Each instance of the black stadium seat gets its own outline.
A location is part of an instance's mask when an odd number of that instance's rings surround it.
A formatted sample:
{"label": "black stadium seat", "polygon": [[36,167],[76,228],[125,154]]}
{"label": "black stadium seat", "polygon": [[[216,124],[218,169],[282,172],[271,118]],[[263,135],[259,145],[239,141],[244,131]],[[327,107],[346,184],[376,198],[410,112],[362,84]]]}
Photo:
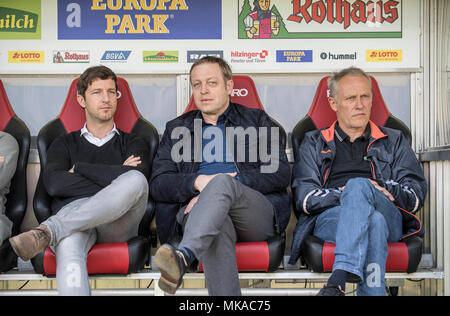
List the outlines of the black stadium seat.
{"label": "black stadium seat", "polygon": [[[150,250],[150,226],[154,216],[154,202],[149,198],[146,212],[140,224],[138,236],[125,243],[97,244],[92,247],[88,254],[87,266],[89,274],[125,274],[137,272],[142,269],[149,258]],[[137,108],[126,80],[118,77],[118,104],[116,113],[114,118],[117,128],[129,133],[134,133],[140,136],[147,142],[150,149],[149,162],[153,161],[159,142],[159,138],[156,128],[149,122],[142,117]],[[82,129],[86,120],[84,111],[77,102],[77,78],[71,85],[64,105],[58,117],[45,125],[40,131],[38,137],[38,147],[42,171],[47,161],[47,151],[54,139],[61,135]],[[43,184],[42,175],[38,181],[34,201],[34,208],[36,217],[40,223],[51,216],[51,198],[47,193]],[[56,275],[56,259],[52,249],[48,248],[31,260],[36,272],[46,275]]]}
{"label": "black stadium seat", "polygon": [[[19,154],[16,172],[11,182],[10,192],[7,196],[6,211],[6,215],[10,218],[13,223],[12,235],[20,234],[20,227],[26,211],[28,198],[27,197],[27,186],[26,173],[31,139],[29,130],[25,124],[15,113],[12,108],[4,88],[2,81],[0,79],[0,130],[11,134],[17,141],[19,145]],[[10,246],[9,241],[5,241],[0,248],[0,272],[4,272],[12,268],[17,265],[17,257]]]}

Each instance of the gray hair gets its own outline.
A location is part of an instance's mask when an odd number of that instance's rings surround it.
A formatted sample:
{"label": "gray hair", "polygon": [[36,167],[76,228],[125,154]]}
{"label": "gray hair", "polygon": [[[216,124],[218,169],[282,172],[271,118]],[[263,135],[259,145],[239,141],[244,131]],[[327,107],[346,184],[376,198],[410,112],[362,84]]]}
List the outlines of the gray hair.
{"label": "gray hair", "polygon": [[359,68],[354,67],[350,67],[345,69],[344,69],[339,72],[333,74],[328,80],[328,87],[330,91],[330,96],[336,99],[338,91],[337,86],[338,82],[343,78],[348,75],[353,76],[362,76],[366,78],[369,82],[371,90],[372,89],[371,80],[368,74],[361,69]]}

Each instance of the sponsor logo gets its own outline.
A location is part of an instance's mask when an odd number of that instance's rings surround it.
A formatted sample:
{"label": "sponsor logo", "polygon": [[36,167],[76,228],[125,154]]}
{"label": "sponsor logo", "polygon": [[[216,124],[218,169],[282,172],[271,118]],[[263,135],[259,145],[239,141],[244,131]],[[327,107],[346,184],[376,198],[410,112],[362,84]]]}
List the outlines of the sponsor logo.
{"label": "sponsor logo", "polygon": [[277,62],[282,63],[304,62],[313,62],[313,51],[311,50],[277,50]]}
{"label": "sponsor logo", "polygon": [[320,54],[320,58],[323,60],[339,60],[337,61],[344,60],[356,60],[358,59],[357,54],[357,52],[351,53],[345,53],[323,52]]}
{"label": "sponsor logo", "polygon": [[38,15],[31,12],[24,11],[0,7],[0,32],[29,32],[36,33],[37,27]]}
{"label": "sponsor logo", "polygon": [[45,52],[43,51],[9,51],[8,54],[8,62],[11,63],[45,63]]}
{"label": "sponsor logo", "polygon": [[144,51],[143,54],[143,62],[146,63],[178,63],[179,61],[179,51]]}
{"label": "sponsor logo", "polygon": [[121,62],[123,63],[127,61],[132,51],[111,51],[107,50],[109,51],[105,51],[101,59],[101,62]]}
{"label": "sponsor logo", "polygon": [[[156,40],[171,39],[185,40],[198,39],[222,39],[222,0],[203,0],[199,1],[193,0],[51,0],[57,3],[58,39],[114,39],[129,40],[152,39]],[[2,2],[44,1],[48,0],[0,0]],[[152,47],[147,49],[156,49]]]}
{"label": "sponsor logo", "polygon": [[387,0],[276,0],[254,1],[250,0],[238,0],[238,39],[259,39],[316,38],[403,38],[402,29],[403,7],[406,0],[391,1]]}
{"label": "sponsor logo", "polygon": [[232,51],[231,54],[231,62],[234,63],[265,63],[267,60],[268,55],[269,57],[269,51],[267,50],[264,50],[260,51],[255,51],[251,52],[245,51]]}
{"label": "sponsor logo", "polygon": [[41,5],[41,0],[28,0],[14,1],[0,0],[0,39],[41,39],[41,23],[40,19]]}
{"label": "sponsor logo", "polygon": [[90,63],[90,52],[88,51],[53,51],[53,63],[58,63],[56,64],[63,63]]}
{"label": "sponsor logo", "polygon": [[187,51],[187,62],[190,63],[194,63],[198,60],[204,57],[209,56],[213,56],[221,58],[223,58],[223,51],[196,50],[194,51]]}
{"label": "sponsor logo", "polygon": [[362,1],[357,1],[352,4],[348,1],[342,0],[338,0],[335,5],[333,0],[325,3],[321,0],[312,2],[311,0],[302,3],[302,0],[293,0],[293,12],[288,18],[289,21],[300,23],[303,21],[308,24],[314,22],[321,24],[326,20],[329,23],[338,23],[343,25],[344,29],[348,29],[352,23],[387,23],[392,24],[399,19],[399,9],[398,11],[399,2],[395,1],[377,1],[377,4],[370,0],[366,3]]}
{"label": "sponsor logo", "polygon": [[369,62],[402,62],[403,58],[403,51],[401,50],[366,50],[366,61]]}
{"label": "sponsor logo", "polygon": [[233,97],[244,97],[248,96],[248,92],[249,93],[247,89],[233,89],[231,95]]}

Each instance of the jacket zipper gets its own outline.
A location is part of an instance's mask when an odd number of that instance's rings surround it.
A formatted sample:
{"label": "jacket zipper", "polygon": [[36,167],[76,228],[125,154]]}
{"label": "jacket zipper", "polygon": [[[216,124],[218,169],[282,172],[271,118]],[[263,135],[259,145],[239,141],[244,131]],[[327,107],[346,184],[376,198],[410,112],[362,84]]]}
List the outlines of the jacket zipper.
{"label": "jacket zipper", "polygon": [[[238,167],[236,162],[235,161],[234,152],[232,156],[233,158],[233,162],[237,171],[238,176],[240,173],[240,171]],[[226,142],[226,131],[228,120],[228,118],[227,118],[224,124],[225,138],[225,144]]]}
{"label": "jacket zipper", "polygon": [[[419,224],[419,228],[417,231],[407,235],[401,237],[400,240],[403,240],[407,238],[417,234],[421,231],[422,227],[422,223],[420,219],[415,215],[411,213],[396,205],[395,205],[399,210],[411,216],[415,219],[416,219]],[[372,163],[374,162],[370,160],[371,165],[372,167],[372,171],[374,179],[374,180],[378,179],[376,177],[374,164]],[[371,145],[376,141],[376,139],[370,143],[367,149],[367,155]]]}

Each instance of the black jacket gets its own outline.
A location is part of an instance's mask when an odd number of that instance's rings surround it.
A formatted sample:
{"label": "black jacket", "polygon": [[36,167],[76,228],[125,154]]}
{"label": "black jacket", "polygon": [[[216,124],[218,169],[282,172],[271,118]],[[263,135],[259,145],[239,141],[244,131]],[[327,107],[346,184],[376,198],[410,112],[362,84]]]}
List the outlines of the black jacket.
{"label": "black jacket", "polygon": [[[371,162],[372,176],[378,183],[389,191],[395,199],[395,204],[402,211],[404,238],[414,234],[423,234],[422,227],[419,219],[414,215],[422,206],[426,195],[427,187],[421,167],[414,153],[405,137],[400,131],[383,127],[379,127],[370,121],[371,134],[367,151],[367,159]],[[331,172],[331,168],[336,152],[336,148],[334,140],[335,123],[329,128],[318,131],[318,130],[307,133],[297,153],[298,158],[294,165],[292,180],[293,197],[298,214],[299,220],[295,229],[290,261],[293,265],[300,256],[302,242],[305,236],[312,233],[316,216],[327,209],[339,205],[342,191],[338,189],[326,188],[327,177]]]}
{"label": "black jacket", "polygon": [[[176,214],[181,207],[186,204],[197,194],[193,190],[193,185],[200,163],[194,161],[194,119],[202,119],[201,112],[197,110],[186,113],[167,123],[166,128],[159,146],[157,154],[153,162],[150,185],[150,194],[156,202],[156,223],[159,240],[163,243],[180,236],[179,228],[176,222]],[[237,159],[237,150],[234,151],[234,159],[240,181],[247,186],[264,194],[275,207],[280,231],[284,231],[290,216],[289,198],[287,188],[290,182],[290,167],[285,153],[286,137],[284,130],[263,111],[258,109],[251,109],[238,104],[230,103],[230,110],[226,112],[225,127],[241,127],[245,130],[249,127],[256,127],[259,136],[259,127],[267,127],[268,135],[267,140],[271,139],[271,127],[279,128],[279,135],[278,148],[279,152],[278,169],[273,173],[260,173],[261,166],[267,165],[258,152],[256,161],[252,162],[246,153],[244,162],[238,162],[243,159]],[[188,161],[174,162],[171,155],[172,148],[180,139],[171,139],[172,132],[178,127],[185,127],[189,130],[191,138],[191,159]],[[246,137],[245,149],[248,154],[249,144]],[[234,136],[234,148],[237,148],[237,138]]]}

